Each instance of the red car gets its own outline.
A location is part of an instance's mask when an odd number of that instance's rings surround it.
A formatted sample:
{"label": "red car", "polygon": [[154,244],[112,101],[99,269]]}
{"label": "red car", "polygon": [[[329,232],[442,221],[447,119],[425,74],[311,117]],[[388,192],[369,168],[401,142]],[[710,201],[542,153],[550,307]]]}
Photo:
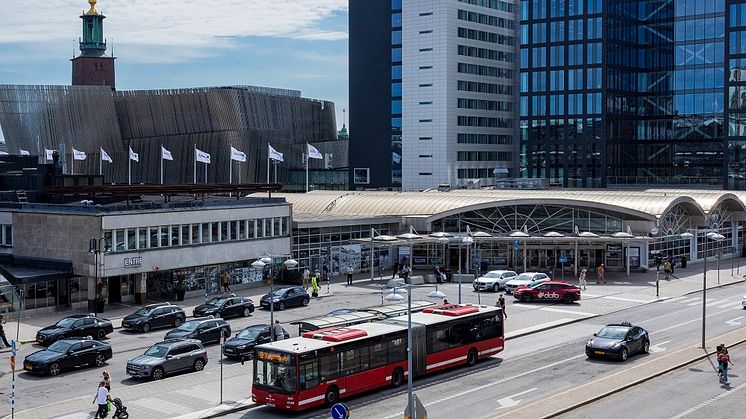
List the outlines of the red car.
{"label": "red car", "polygon": [[565,303],[570,304],[581,299],[581,292],[580,288],[566,282],[554,281],[549,281],[530,286],[522,286],[517,288],[514,292],[514,298],[522,302],[543,301],[561,301]]}

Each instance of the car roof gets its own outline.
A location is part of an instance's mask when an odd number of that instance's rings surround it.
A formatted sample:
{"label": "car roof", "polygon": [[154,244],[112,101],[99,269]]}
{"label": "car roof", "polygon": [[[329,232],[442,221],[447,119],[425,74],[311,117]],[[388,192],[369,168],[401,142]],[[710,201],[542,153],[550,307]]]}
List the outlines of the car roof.
{"label": "car roof", "polygon": [[607,324],[606,327],[625,327],[630,328],[635,326],[628,322],[619,322],[621,323],[617,323]]}
{"label": "car roof", "polygon": [[533,275],[538,274],[543,274],[543,272],[539,272],[532,271],[528,272],[524,272],[520,274],[529,274]]}
{"label": "car roof", "polygon": [[143,307],[144,308],[153,308],[170,306],[174,306],[178,307],[178,305],[170,303],[171,302],[162,302],[158,303],[155,303],[149,304]]}
{"label": "car roof", "polygon": [[203,322],[213,320],[222,320],[225,322],[223,319],[214,317],[215,316],[204,316],[206,317],[201,317],[197,318],[187,319],[185,323],[188,322]]}
{"label": "car roof", "polygon": [[549,281],[543,282],[542,285],[551,284],[558,284],[563,285],[576,286],[566,281],[561,281],[551,280]]}
{"label": "car roof", "polygon": [[85,337],[87,338],[71,338],[61,339],[56,342],[66,342],[71,344],[89,341],[100,343],[107,345],[109,345],[109,343],[95,340],[96,339]]}
{"label": "car roof", "polygon": [[201,343],[202,342],[196,339],[174,338],[170,338],[172,339],[166,339],[160,342],[158,342],[150,346],[161,345],[172,346],[176,344],[191,343]]}

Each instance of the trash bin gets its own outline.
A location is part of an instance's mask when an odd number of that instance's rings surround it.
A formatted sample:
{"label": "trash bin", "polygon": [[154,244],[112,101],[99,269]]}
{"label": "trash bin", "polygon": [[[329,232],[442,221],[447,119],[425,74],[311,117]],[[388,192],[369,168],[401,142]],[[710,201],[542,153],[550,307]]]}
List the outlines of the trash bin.
{"label": "trash bin", "polygon": [[681,258],[681,268],[686,268],[687,264],[687,258],[683,256]]}
{"label": "trash bin", "polygon": [[452,282],[452,274],[450,269],[444,269],[443,272],[446,276],[446,282]]}

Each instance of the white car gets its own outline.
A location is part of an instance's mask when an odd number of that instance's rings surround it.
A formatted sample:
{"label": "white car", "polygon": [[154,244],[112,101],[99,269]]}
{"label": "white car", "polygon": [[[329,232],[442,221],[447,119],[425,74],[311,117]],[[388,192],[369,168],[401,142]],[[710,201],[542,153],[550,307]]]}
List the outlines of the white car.
{"label": "white car", "polygon": [[516,277],[506,282],[505,287],[507,293],[512,294],[515,289],[520,286],[530,286],[541,283],[546,282],[552,280],[549,276],[543,273],[537,272],[526,272],[520,274]]}
{"label": "white car", "polygon": [[480,277],[473,281],[473,287],[475,291],[492,291],[496,292],[504,288],[507,281],[516,277],[517,273],[513,271],[501,270],[493,270]]}

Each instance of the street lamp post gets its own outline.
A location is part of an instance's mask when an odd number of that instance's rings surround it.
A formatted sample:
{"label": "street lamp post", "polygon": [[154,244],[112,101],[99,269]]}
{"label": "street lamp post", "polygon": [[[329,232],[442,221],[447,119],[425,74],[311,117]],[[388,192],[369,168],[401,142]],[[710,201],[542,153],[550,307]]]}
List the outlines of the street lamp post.
{"label": "street lamp post", "polygon": [[[99,295],[98,296],[99,288],[99,254],[101,253],[108,254],[110,251],[110,244],[106,242],[105,238],[91,238],[89,241],[89,253],[94,253],[95,267],[95,294],[93,308],[94,315],[98,314],[97,313],[97,307],[96,307]],[[104,240],[104,246],[101,246],[101,241]]]}
{"label": "street lamp post", "polygon": [[[458,299],[458,303],[461,304],[462,286],[462,268],[461,247],[462,243],[467,246],[467,251],[468,253],[468,248],[473,242],[472,237],[468,235],[459,239],[459,276]],[[467,265],[469,262],[467,259]]]}
{"label": "street lamp post", "polygon": [[[706,288],[707,258],[708,242],[709,241],[705,240],[704,267],[703,277],[702,302],[702,328],[701,347],[705,350],[706,328],[706,296],[707,286]],[[706,234],[706,239],[717,241],[723,240],[725,237],[715,232],[710,232]]]}
{"label": "street lamp post", "polygon": [[[413,343],[411,313],[411,294],[412,288],[417,288],[419,287],[409,284],[404,284],[399,287],[395,287],[392,293],[386,297],[386,300],[391,301],[400,301],[404,298],[396,292],[398,288],[407,288],[407,346],[407,361],[408,405],[408,418],[414,418],[414,408],[413,387],[412,383],[413,375],[412,370],[413,364],[412,341]],[[445,294],[437,290],[437,285],[436,290],[428,293],[428,298],[435,299],[442,299],[447,298]]]}
{"label": "street lamp post", "polygon": [[[269,254],[264,256],[251,264],[254,268],[263,270],[268,264],[270,267],[270,304],[270,327],[271,341],[275,341],[274,301],[274,286],[273,268],[272,259]],[[295,268],[299,263],[291,257],[284,262],[285,266],[289,269]]]}

